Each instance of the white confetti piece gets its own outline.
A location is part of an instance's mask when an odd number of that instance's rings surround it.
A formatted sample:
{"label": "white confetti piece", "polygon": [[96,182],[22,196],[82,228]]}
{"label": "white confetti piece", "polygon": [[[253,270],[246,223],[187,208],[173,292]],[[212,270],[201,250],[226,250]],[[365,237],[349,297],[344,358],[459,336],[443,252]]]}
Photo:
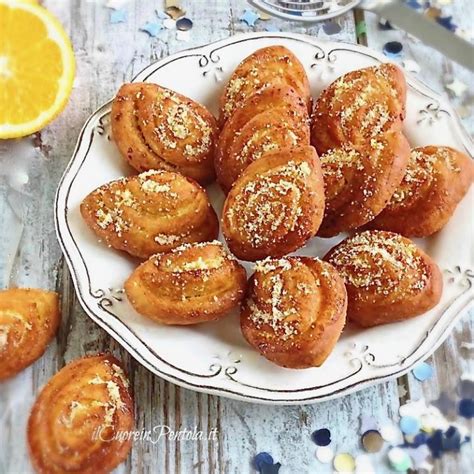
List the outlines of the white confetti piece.
{"label": "white confetti piece", "polygon": [[393,424],[389,424],[383,425],[380,430],[383,439],[388,442],[393,444],[399,441],[401,437],[401,433],[398,427],[397,427]]}
{"label": "white confetti piece", "polygon": [[468,88],[466,84],[462,82],[457,79],[455,79],[450,83],[445,85],[445,88],[451,91],[456,97],[460,97],[465,93]]}
{"label": "white confetti piece", "polygon": [[189,42],[191,38],[191,34],[190,30],[186,31],[177,30],[176,33],[176,39],[179,41],[185,42]]}
{"label": "white confetti piece", "polygon": [[321,446],[323,447],[318,447],[316,451],[316,458],[322,463],[326,464],[331,462],[334,456],[334,452],[333,451],[330,447],[326,446]]}
{"label": "white confetti piece", "polygon": [[361,455],[356,456],[355,460],[356,468],[355,470],[356,474],[375,474],[375,471],[371,461],[371,457],[365,454],[361,454]]}

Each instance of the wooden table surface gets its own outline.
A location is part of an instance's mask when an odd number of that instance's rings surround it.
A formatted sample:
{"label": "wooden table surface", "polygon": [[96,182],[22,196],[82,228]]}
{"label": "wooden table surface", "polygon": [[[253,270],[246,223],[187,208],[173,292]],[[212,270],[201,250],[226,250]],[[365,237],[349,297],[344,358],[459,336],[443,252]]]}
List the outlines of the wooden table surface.
{"label": "wooden table surface", "polygon": [[[276,20],[259,21],[253,29],[238,21],[247,3],[243,0],[190,0],[181,2],[194,24],[189,42],[177,41],[175,31],[166,30],[159,38],[152,38],[138,29],[148,21],[154,21],[154,9],[163,10],[162,0],[125,2],[128,18],[126,23],[110,24],[110,12],[101,0],[47,0],[42,3],[59,17],[72,39],[77,62],[77,77],[70,101],[62,116],[33,138],[0,143],[0,287],[31,286],[60,291],[62,298],[62,325],[56,338],[42,358],[15,378],[0,385],[0,473],[31,473],[25,437],[25,428],[30,408],[40,388],[67,362],[83,355],[111,351],[123,361],[130,375],[136,402],[137,430],[166,425],[174,430],[195,428],[207,432],[217,427],[217,440],[136,442],[128,459],[117,471],[131,473],[254,473],[250,460],[259,451],[268,451],[283,465],[279,473],[323,473],[332,471],[331,465],[318,464],[310,435],[317,427],[331,428],[334,450],[361,453],[359,427],[361,414],[372,415],[381,423],[397,419],[399,404],[410,398],[435,399],[441,391],[453,392],[462,374],[472,372],[472,315],[463,317],[445,342],[429,361],[435,369],[435,377],[421,384],[411,374],[333,401],[304,406],[276,407],[251,404],[193,392],[164,381],[142,367],[108,335],[87,317],[78,302],[55,236],[53,221],[53,199],[58,182],[71,156],[80,128],[91,112],[114,95],[120,84],[129,80],[146,65],[171,53],[241,32],[262,30],[271,25],[282,30],[305,33],[323,38],[328,37],[320,24],[308,27]],[[473,94],[473,75],[399,30],[381,31],[374,16],[366,14],[367,35],[361,39],[379,52],[387,41],[400,40],[404,46],[403,60],[412,59],[422,67],[418,77],[438,92],[446,93],[445,85],[455,77],[471,87],[462,97],[453,97],[452,102],[460,111],[469,133],[474,131]],[[461,474],[472,472],[472,446],[464,446],[461,454],[446,455],[435,463],[434,472]],[[471,0],[456,0],[443,9],[453,15],[455,23],[468,30],[474,23]],[[361,12],[350,12],[338,19],[342,31],[329,39],[356,42],[355,26]],[[383,455],[373,455],[377,473],[391,472]]]}

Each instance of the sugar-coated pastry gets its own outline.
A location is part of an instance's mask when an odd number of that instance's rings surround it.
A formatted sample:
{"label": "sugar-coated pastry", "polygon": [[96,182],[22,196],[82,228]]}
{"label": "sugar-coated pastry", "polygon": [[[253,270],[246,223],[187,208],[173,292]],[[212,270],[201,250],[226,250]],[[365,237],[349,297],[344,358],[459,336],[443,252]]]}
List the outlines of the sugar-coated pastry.
{"label": "sugar-coated pastry", "polygon": [[281,366],[291,368],[306,368],[320,366],[328,357],[340,336],[346,320],[347,297],[344,282],[332,265],[314,258],[304,257],[288,257],[280,259],[266,259],[257,263],[254,273],[250,280],[246,299],[241,311],[241,329],[246,340],[269,360]]}
{"label": "sugar-coated pastry", "polygon": [[47,346],[56,334],[60,321],[60,315],[58,293],[36,289],[25,289],[16,288],[12,289],[0,290],[0,381],[15,375],[41,357]]}
{"label": "sugar-coated pastry", "polygon": [[403,178],[409,158],[410,150],[409,143],[401,132],[391,132],[374,137],[365,145],[360,145],[356,147],[343,147],[330,150],[320,156],[325,186],[326,205],[324,218],[318,233],[321,237],[329,237],[334,236],[341,232],[356,228],[370,221],[384,209]]}
{"label": "sugar-coated pastry", "polygon": [[52,377],[42,390],[33,407],[28,422],[28,440],[31,459],[36,472],[43,474],[79,473],[84,474],[107,474],[126,459],[131,448],[132,437],[128,436],[134,427],[134,407],[128,381],[117,359],[110,355],[99,355],[80,358],[68,364]]}
{"label": "sugar-coated pastry", "polygon": [[152,169],[161,169],[177,171],[202,183],[207,183],[213,180],[215,176],[213,158],[218,132],[216,120],[204,106],[180,94],[155,84],[145,83],[129,83],[122,86],[113,102],[111,116],[112,134],[120,152],[133,168],[139,171],[146,171]]}
{"label": "sugar-coated pastry", "polygon": [[254,93],[271,85],[278,86],[290,86],[303,98],[309,109],[311,102],[311,97],[308,78],[303,66],[293,53],[285,47],[277,45],[263,48],[256,51],[241,62],[231,76],[220,99],[220,114],[219,121],[222,126],[238,108]]}
{"label": "sugar-coated pastry", "polygon": [[325,259],[335,267],[344,279],[348,295],[348,318],[362,326],[367,327],[404,320],[424,313],[434,307],[440,300],[442,289],[442,275],[436,263],[410,240],[396,233],[372,230],[359,233],[346,239],[328,252]]}
{"label": "sugar-coated pastry", "polygon": [[245,269],[225,250],[219,241],[184,245],[169,252],[155,255],[136,269],[125,283],[125,292],[130,302],[137,312],[162,324],[183,325],[195,324],[219,319],[225,315],[240,302],[244,295],[247,280]]}
{"label": "sugar-coated pastry", "polygon": [[369,228],[394,231],[409,237],[426,237],[440,230],[448,221],[459,203],[468,191],[472,183],[474,174],[474,166],[471,158],[463,153],[449,147],[435,146],[427,146],[413,149],[404,178],[384,210],[371,222],[366,226]]}
{"label": "sugar-coated pastry", "polygon": [[378,66],[370,67],[350,72],[339,78],[323,91],[316,103],[313,113],[312,136],[312,143],[316,148],[318,153],[322,154],[334,148],[351,145],[363,145],[382,133],[390,131],[400,131],[405,114],[406,92],[406,84],[403,72],[393,64],[382,64]]}
{"label": "sugar-coated pastry", "polygon": [[240,259],[254,261],[270,256],[277,257],[283,256],[301,247],[310,238],[315,235],[321,222],[324,210],[324,188],[319,160],[313,147],[307,146],[298,148],[290,148],[274,152],[269,152],[256,161],[249,165],[233,186],[225,201],[222,216],[222,231],[231,251]]}
{"label": "sugar-coated pastry", "polygon": [[248,165],[269,151],[274,151],[293,146],[308,145],[310,140],[309,119],[306,102],[289,86],[270,86],[255,93],[240,106],[225,124],[219,138],[216,150],[215,163],[217,178],[219,183],[225,192],[229,191],[232,185]]}
{"label": "sugar-coated pastry", "polygon": [[146,259],[155,253],[167,251],[184,243],[205,241],[215,239],[218,233],[218,222],[217,217],[209,202],[206,191],[195,181],[178,173],[159,170],[152,170],[139,175],[114,181],[100,187],[88,195],[81,204],[81,214],[91,229],[110,246],[116,249],[125,251],[134,256]]}

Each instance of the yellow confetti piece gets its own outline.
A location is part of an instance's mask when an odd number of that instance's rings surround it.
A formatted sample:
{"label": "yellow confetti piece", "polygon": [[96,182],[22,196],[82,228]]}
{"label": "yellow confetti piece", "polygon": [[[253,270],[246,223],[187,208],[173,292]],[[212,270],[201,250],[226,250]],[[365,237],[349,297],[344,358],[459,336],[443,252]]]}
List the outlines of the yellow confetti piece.
{"label": "yellow confetti piece", "polygon": [[355,461],[353,456],[348,453],[340,453],[335,456],[333,463],[334,469],[338,472],[350,473],[354,472],[355,468]]}

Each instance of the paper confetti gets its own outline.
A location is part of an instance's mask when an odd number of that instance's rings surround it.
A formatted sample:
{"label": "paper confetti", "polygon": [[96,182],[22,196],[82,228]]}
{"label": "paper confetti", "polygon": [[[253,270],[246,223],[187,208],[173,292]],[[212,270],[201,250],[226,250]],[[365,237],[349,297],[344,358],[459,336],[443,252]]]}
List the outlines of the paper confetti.
{"label": "paper confetti", "polygon": [[467,398],[460,401],[458,410],[460,415],[465,418],[470,419],[474,418],[474,399],[470,398]]}
{"label": "paper confetti", "polygon": [[176,39],[179,41],[185,42],[189,42],[191,38],[190,31],[183,31],[177,30],[176,33]]}
{"label": "paper confetti", "polygon": [[267,452],[259,452],[254,458],[253,463],[255,468],[259,471],[262,469],[262,465],[265,464],[274,464],[274,461],[272,455]]}
{"label": "paper confetti", "polygon": [[412,467],[412,463],[410,458],[405,451],[398,447],[394,447],[389,450],[387,454],[389,461],[391,465],[395,470],[399,472],[403,472]]}
{"label": "paper confetti", "polygon": [[119,10],[113,10],[110,14],[110,23],[112,24],[125,23],[127,20],[127,12],[124,10]]}
{"label": "paper confetti", "polygon": [[355,470],[356,474],[375,474],[375,471],[370,458],[367,454],[361,454],[355,457]]}
{"label": "paper confetti", "polygon": [[319,446],[326,446],[330,444],[331,442],[331,434],[330,430],[326,428],[322,428],[322,429],[317,430],[312,433],[312,438],[315,443]]}
{"label": "paper confetti", "polygon": [[129,0],[108,0],[105,5],[106,8],[117,10],[122,8],[128,1]]}
{"label": "paper confetti", "polygon": [[281,31],[279,27],[272,25],[270,25],[265,27],[265,31],[270,32],[277,32]]}
{"label": "paper confetti", "polygon": [[367,27],[366,22],[362,20],[363,21],[358,21],[356,25],[356,34],[358,38],[364,34],[367,34]]}
{"label": "paper confetti", "polygon": [[402,54],[403,46],[400,42],[396,41],[392,41],[386,43],[383,48],[383,52],[386,56],[390,58],[394,58],[398,57]]}
{"label": "paper confetti", "polygon": [[456,97],[460,97],[465,93],[468,88],[468,86],[462,82],[457,79],[456,79],[451,82],[451,83],[445,85],[446,89],[450,90]]}
{"label": "paper confetti", "polygon": [[168,19],[163,20],[163,26],[167,29],[175,29],[176,27],[176,21],[171,18],[166,18]]}
{"label": "paper confetti", "polygon": [[330,447],[326,446],[319,446],[316,451],[316,458],[322,463],[327,464],[331,462],[333,460],[334,454],[333,450]]}
{"label": "paper confetti", "polygon": [[339,453],[334,457],[333,464],[334,469],[338,472],[349,473],[354,472],[355,466],[355,461],[352,455],[348,453]]}
{"label": "paper confetti", "polygon": [[170,6],[165,9],[165,11],[172,19],[176,20],[185,15],[186,12],[182,9],[180,7],[174,6]]}
{"label": "paper confetti", "polygon": [[380,451],[383,447],[384,441],[380,433],[376,430],[371,430],[364,433],[362,437],[362,444],[365,450],[370,453],[375,453]]}
{"label": "paper confetti", "polygon": [[140,31],[147,33],[150,37],[156,37],[161,30],[162,28],[161,24],[159,24],[155,22],[148,22],[140,28]]}
{"label": "paper confetti", "polygon": [[390,423],[383,426],[381,428],[380,432],[383,439],[388,442],[393,444],[394,443],[399,439],[400,435],[400,431],[395,425]]}
{"label": "paper confetti", "polygon": [[417,418],[410,416],[403,416],[400,421],[400,428],[403,433],[407,435],[414,435],[419,432],[420,428],[420,423]]}
{"label": "paper confetti", "polygon": [[248,26],[252,27],[255,26],[256,21],[259,19],[259,14],[253,10],[247,8],[239,19],[241,22],[245,22]]}
{"label": "paper confetti", "polygon": [[387,20],[383,18],[380,18],[378,24],[379,29],[384,30],[390,30],[394,29],[390,22]]}
{"label": "paper confetti", "polygon": [[429,379],[433,376],[433,371],[434,373],[432,366],[425,362],[422,362],[413,368],[412,372],[415,378],[420,381],[425,381]]}
{"label": "paper confetti", "polygon": [[176,21],[176,28],[181,31],[186,31],[190,30],[193,26],[193,24],[192,20],[186,17],[182,17]]}
{"label": "paper confetti", "polygon": [[452,16],[448,16],[444,17],[437,17],[436,19],[437,23],[438,23],[450,31],[454,32],[455,31],[457,27],[456,26],[452,21]]}
{"label": "paper confetti", "polygon": [[325,34],[330,35],[338,34],[341,30],[341,28],[340,24],[336,21],[329,21],[325,23],[324,23],[322,27]]}

